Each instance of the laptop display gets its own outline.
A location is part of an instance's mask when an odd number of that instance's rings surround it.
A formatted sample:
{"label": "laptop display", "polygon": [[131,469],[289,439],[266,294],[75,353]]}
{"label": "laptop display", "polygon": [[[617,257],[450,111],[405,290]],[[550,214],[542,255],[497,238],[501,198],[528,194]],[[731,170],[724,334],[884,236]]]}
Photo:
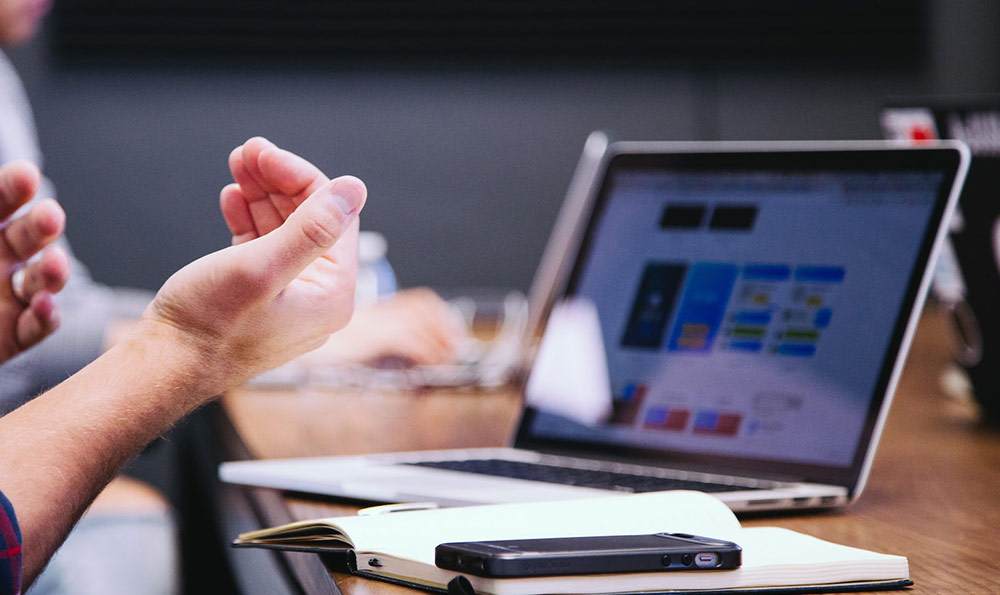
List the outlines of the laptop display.
{"label": "laptop display", "polygon": [[951,189],[957,162],[941,167],[942,153],[930,153],[894,161],[888,153],[875,160],[858,153],[827,154],[819,163],[810,153],[706,154],[621,154],[610,161],[590,217],[566,294],[597,306],[614,405],[609,419],[588,426],[553,413],[528,410],[516,446],[589,448],[694,464],[709,459],[717,468],[823,481],[855,478],[871,435]]}

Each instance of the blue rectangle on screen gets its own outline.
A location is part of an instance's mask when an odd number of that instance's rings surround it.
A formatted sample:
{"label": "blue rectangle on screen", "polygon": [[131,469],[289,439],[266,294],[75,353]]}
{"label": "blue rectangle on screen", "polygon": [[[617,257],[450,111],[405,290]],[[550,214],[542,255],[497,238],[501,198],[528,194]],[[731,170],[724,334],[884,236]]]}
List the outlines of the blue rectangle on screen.
{"label": "blue rectangle on screen", "polygon": [[712,411],[698,411],[695,417],[693,429],[705,431],[708,430],[713,430],[717,427],[719,419],[719,413]]}
{"label": "blue rectangle on screen", "polygon": [[843,267],[831,266],[799,266],[795,272],[795,280],[802,282],[836,283],[843,281],[845,274],[845,270]]}
{"label": "blue rectangle on screen", "polygon": [[743,311],[736,313],[733,317],[733,323],[739,325],[751,325],[764,326],[769,325],[772,319],[772,315],[770,311]]}
{"label": "blue rectangle on screen", "polygon": [[728,348],[735,351],[754,352],[760,352],[762,349],[762,341],[733,341],[728,344]]}
{"label": "blue rectangle on screen", "polygon": [[666,421],[668,417],[668,410],[663,408],[652,408],[647,411],[643,422],[648,425],[663,425]]}
{"label": "blue rectangle on screen", "polygon": [[791,268],[786,265],[775,265],[753,264],[744,266],[742,275],[743,279],[749,280],[779,282],[789,279],[791,275]]}
{"label": "blue rectangle on screen", "polygon": [[735,281],[738,270],[736,265],[716,263],[696,263],[691,267],[680,306],[670,336],[668,349],[672,351],[710,351],[724,316]]}
{"label": "blue rectangle on screen", "polygon": [[803,357],[808,357],[814,355],[817,347],[813,344],[784,343],[779,345],[777,349],[778,354],[785,355]]}

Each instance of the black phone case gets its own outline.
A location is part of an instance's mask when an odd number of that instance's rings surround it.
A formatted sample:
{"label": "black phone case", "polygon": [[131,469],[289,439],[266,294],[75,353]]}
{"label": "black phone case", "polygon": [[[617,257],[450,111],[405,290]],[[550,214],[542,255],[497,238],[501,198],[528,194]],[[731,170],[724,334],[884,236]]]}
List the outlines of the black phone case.
{"label": "black phone case", "polygon": [[[616,573],[732,569],[740,566],[742,549],[736,543],[682,534],[683,543],[668,535],[660,541],[653,535],[631,536],[607,536],[587,538],[544,540],[520,540],[442,544],[436,550],[436,564],[442,568],[485,577],[501,578]],[[505,550],[505,546],[513,544],[530,546],[539,542],[570,543],[566,549],[559,551]]]}

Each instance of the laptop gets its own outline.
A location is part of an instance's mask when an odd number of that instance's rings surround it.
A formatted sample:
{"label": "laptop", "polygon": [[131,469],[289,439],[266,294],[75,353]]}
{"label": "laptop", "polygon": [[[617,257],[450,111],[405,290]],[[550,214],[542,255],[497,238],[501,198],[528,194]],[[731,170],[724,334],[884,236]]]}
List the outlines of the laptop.
{"label": "laptop", "polygon": [[[511,447],[222,463],[218,475],[227,482],[381,502],[461,505],[602,496],[610,493],[694,489],[712,493],[738,512],[841,507],[861,494],[929,283],[931,270],[968,167],[968,149],[960,142],[944,141],[916,148],[880,141],[850,143],[684,143],[604,142],[596,162],[592,150],[570,192],[561,239],[565,259],[548,253],[548,272],[538,280],[548,306],[542,352],[563,301],[588,305],[589,327],[604,361],[604,413],[588,417],[529,395]],[[539,355],[531,366],[529,380],[545,372]]]}

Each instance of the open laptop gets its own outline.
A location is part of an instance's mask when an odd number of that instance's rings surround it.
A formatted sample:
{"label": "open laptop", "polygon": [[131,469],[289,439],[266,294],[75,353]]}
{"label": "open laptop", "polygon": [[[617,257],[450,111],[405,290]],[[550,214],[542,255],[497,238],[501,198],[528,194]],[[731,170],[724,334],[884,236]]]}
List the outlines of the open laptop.
{"label": "open laptop", "polygon": [[[552,265],[542,282],[559,297],[592,304],[607,367],[607,414],[588,421],[536,404],[526,406],[511,448],[461,450],[223,463],[219,473],[223,481],[383,502],[432,502],[453,505],[583,497],[619,492],[689,489],[709,491],[738,511],[842,506],[861,493],[929,283],[931,267],[968,166],[968,150],[962,143],[944,142],[917,148],[882,142],[838,143],[712,143],[608,142],[583,171],[590,183],[577,183],[567,199],[578,206],[562,210],[573,224],[561,223],[567,257]],[[530,374],[540,374],[538,358]]]}

